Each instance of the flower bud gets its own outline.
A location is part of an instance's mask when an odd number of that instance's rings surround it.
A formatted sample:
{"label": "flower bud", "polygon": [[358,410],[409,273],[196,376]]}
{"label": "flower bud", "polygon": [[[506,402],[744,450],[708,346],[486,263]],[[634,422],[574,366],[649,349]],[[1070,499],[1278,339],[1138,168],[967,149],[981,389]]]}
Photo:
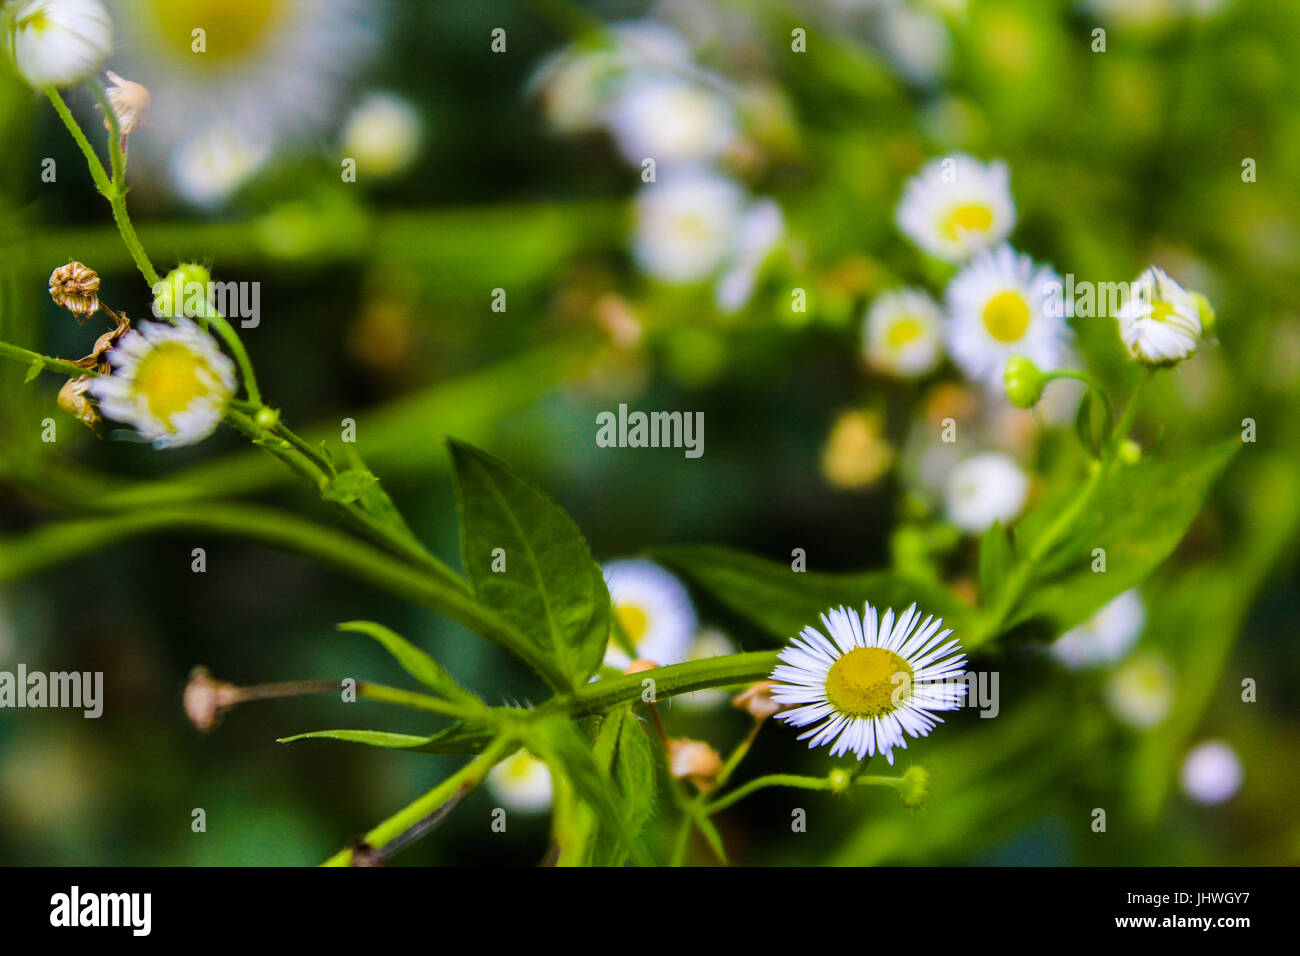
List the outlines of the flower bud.
{"label": "flower bud", "polygon": [[3,12],[4,43],[18,72],[26,82],[34,88],[65,87],[80,83],[96,71],[113,48],[112,22],[102,0],[16,0],[6,5]]}
{"label": "flower bud", "polygon": [[1007,396],[1013,405],[1026,409],[1031,408],[1040,400],[1046,381],[1045,376],[1029,358],[1018,355],[1010,358],[1004,368],[1004,383]]}
{"label": "flower bud", "polygon": [[686,738],[675,738],[668,741],[668,760],[670,772],[676,779],[687,779],[706,792],[713,789],[715,779],[722,769],[723,765],[720,755],[707,743]]}
{"label": "flower bud", "polygon": [[1126,439],[1120,443],[1118,450],[1118,456],[1120,461],[1126,465],[1134,465],[1141,461],[1142,454],[1142,450],[1140,445],[1135,441],[1131,439]]}
{"label": "flower bud", "polygon": [[100,285],[100,278],[96,272],[79,262],[74,261],[54,269],[49,280],[49,293],[56,304],[74,313],[81,322],[99,309],[98,292]]}
{"label": "flower bud", "polygon": [[206,317],[208,308],[211,277],[209,271],[201,265],[194,263],[181,263],[153,286],[154,299],[153,310],[155,317],[165,319]]}
{"label": "flower bud", "polygon": [[[120,135],[124,138],[139,127],[148,125],[147,113],[151,98],[148,89],[141,84],[127,80],[110,70],[106,72],[113,85],[106,90],[109,102],[118,120]],[[112,129],[109,119],[106,115],[104,121],[106,129]]]}
{"label": "flower bud", "polygon": [[900,795],[905,805],[913,810],[924,806],[928,799],[930,786],[930,775],[924,767],[918,766],[912,766],[904,773],[900,790]]}
{"label": "flower bud", "polygon": [[183,693],[183,705],[186,715],[199,731],[205,732],[212,729],[223,711],[239,702],[241,698],[238,688],[227,682],[215,680],[205,667],[197,667],[191,672],[190,679]]}
{"label": "flower bud", "polygon": [[782,705],[774,701],[771,694],[772,689],[776,684],[771,681],[761,681],[752,685],[732,700],[732,706],[748,712],[757,720],[763,720],[777,713],[782,709]]}

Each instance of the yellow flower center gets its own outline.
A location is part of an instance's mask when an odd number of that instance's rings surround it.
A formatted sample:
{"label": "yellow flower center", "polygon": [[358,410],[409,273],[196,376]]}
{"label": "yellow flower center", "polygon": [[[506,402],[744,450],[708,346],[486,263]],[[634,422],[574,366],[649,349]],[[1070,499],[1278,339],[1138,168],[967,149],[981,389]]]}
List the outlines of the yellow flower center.
{"label": "yellow flower center", "polygon": [[1175,308],[1169,303],[1163,300],[1154,302],[1150,317],[1152,321],[1163,322],[1167,322],[1171,315],[1175,314]]}
{"label": "yellow flower center", "polygon": [[919,319],[912,317],[906,317],[896,320],[887,332],[886,341],[891,348],[901,348],[919,339],[923,333],[923,324]]}
{"label": "yellow flower center", "polygon": [[[142,22],[152,24],[168,50],[186,65],[201,68],[222,64],[238,58],[266,43],[287,12],[288,4],[283,0],[145,0],[140,15]],[[194,51],[196,28],[204,31],[204,53]]]}
{"label": "yellow flower center", "polygon": [[985,234],[989,231],[993,223],[993,212],[986,204],[965,204],[954,207],[949,213],[941,228],[949,240],[957,240],[967,233]]}
{"label": "yellow flower center", "polygon": [[533,759],[527,752],[520,752],[507,759],[505,770],[506,777],[513,782],[522,782],[529,777],[533,768]]}
{"label": "yellow flower center", "polygon": [[617,604],[614,609],[619,625],[634,647],[640,642],[647,632],[649,623],[649,617],[646,611],[638,605],[632,604]]}
{"label": "yellow flower center", "polygon": [[983,312],[983,321],[987,331],[995,340],[1006,343],[1016,342],[1022,337],[1028,327],[1030,315],[1029,307],[1022,294],[1015,291],[1004,291],[993,296],[986,305]]}
{"label": "yellow flower center", "polygon": [[828,701],[838,712],[847,716],[867,718],[878,717],[892,712],[911,694],[912,668],[902,657],[892,651],[881,648],[855,648],[838,659],[831,667],[826,680],[826,692]]}
{"label": "yellow flower center", "polygon": [[154,347],[140,362],[135,373],[134,388],[137,394],[144,396],[149,412],[174,431],[173,418],[187,409],[194,400],[210,394],[212,390],[208,384],[213,378],[212,368],[203,356],[184,345],[174,342],[164,342]]}

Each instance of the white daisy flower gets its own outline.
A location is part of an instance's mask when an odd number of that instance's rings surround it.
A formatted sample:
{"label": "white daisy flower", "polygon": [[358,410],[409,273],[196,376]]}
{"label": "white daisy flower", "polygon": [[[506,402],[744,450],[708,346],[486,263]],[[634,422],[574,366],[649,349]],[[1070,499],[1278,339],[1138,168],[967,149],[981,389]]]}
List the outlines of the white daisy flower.
{"label": "white daisy flower", "polygon": [[551,806],[553,795],[553,782],[548,765],[524,749],[520,749],[494,766],[487,775],[486,782],[491,792],[505,808],[523,812],[537,812],[546,810]]}
{"label": "white daisy flower", "polygon": [[1124,665],[1111,677],[1106,686],[1106,698],[1113,712],[1125,722],[1137,729],[1147,729],[1160,723],[1168,714],[1173,702],[1174,686],[1174,672],[1164,657],[1154,652],[1149,652],[1135,658]]}
{"label": "white daisy flower", "polygon": [[635,654],[630,658],[617,641],[610,640],[604,662],[612,667],[625,668],[635,659],[650,660],[664,667],[687,660],[697,625],[697,618],[686,589],[676,577],[648,560],[628,559],[605,563],[602,568],[610,594],[614,614],[624,634],[632,644]]}
{"label": "white daisy flower", "polygon": [[946,295],[948,318],[946,333],[949,351],[957,365],[973,380],[983,383],[990,391],[1003,392],[1003,372],[1006,361],[1016,354],[1029,358],[1042,372],[1059,368],[1068,354],[1071,333],[1055,293],[1063,286],[1055,272],[1004,244],[995,250],[982,252],[949,284]]}
{"label": "white daisy flower", "polygon": [[1009,187],[1009,176],[1005,163],[995,162],[986,165],[968,156],[959,155],[931,161],[907,183],[896,212],[896,220],[900,230],[927,253],[950,262],[963,260],[978,250],[1000,243],[1013,229],[1016,214]]}
{"label": "white daisy flower", "polygon": [[117,21],[122,35],[121,54],[113,60],[117,71],[147,86],[155,99],[150,133],[133,144],[132,160],[178,172],[172,157],[216,129],[231,129],[240,140],[277,148],[320,138],[336,121],[352,80],[377,46],[380,23],[389,4],[367,0],[116,0]]}
{"label": "white daisy flower", "polygon": [[395,94],[377,91],[366,94],[353,109],[345,123],[342,133],[342,154],[355,160],[360,174],[381,177],[391,176],[405,170],[416,157],[421,142],[423,125],[420,115],[413,105]]}
{"label": "white daisy flower", "polygon": [[1066,632],[1051,645],[1051,653],[1060,663],[1073,670],[1118,662],[1128,653],[1141,634],[1146,622],[1145,607],[1138,590],[1132,589],[1120,594],[1105,605],[1086,622]]}
{"label": "white daisy flower", "polygon": [[1013,458],[1000,452],[984,452],[965,459],[948,474],[945,498],[946,513],[950,521],[964,532],[983,533],[997,520],[1006,525],[1022,511],[1027,498],[1030,479]]}
{"label": "white daisy flower", "polygon": [[723,154],[736,138],[737,126],[734,110],[725,98],[695,82],[672,75],[653,73],[649,75],[632,74],[625,82],[625,88],[609,107],[607,123],[621,152],[630,163],[638,166],[649,157],[659,165],[713,160]]}
{"label": "white daisy flower", "polygon": [[765,198],[753,202],[742,216],[733,239],[733,245],[724,271],[715,288],[715,302],[721,312],[728,313],[738,311],[750,300],[764,265],[780,244],[785,232],[784,219],[780,206],[773,199]]}
{"label": "white daisy flower", "polygon": [[113,48],[113,25],[107,10],[100,0],[10,0],[4,7],[2,20],[5,45],[19,74],[34,88],[64,87],[80,83],[96,71]]}
{"label": "white daisy flower", "polygon": [[263,166],[271,154],[270,141],[250,139],[230,124],[222,124],[203,131],[192,140],[180,145],[172,156],[169,166],[172,184],[178,194],[193,205],[204,207],[217,207]]}
{"label": "white daisy flower", "polygon": [[926,293],[910,288],[883,293],[875,299],[866,317],[863,330],[863,349],[868,364],[873,368],[904,379],[918,378],[933,370],[942,357],[943,318],[939,307]]}
{"label": "white daisy flower", "polygon": [[214,340],[188,319],[178,319],[175,325],[147,322],[124,334],[107,356],[113,367],[113,374],[94,377],[88,388],[105,417],[133,426],[140,434],[160,448],[192,444],[204,439],[216,429],[238,384],[233,362],[221,352]]}
{"label": "white daisy flower", "polygon": [[1223,803],[1236,794],[1243,780],[1243,771],[1241,761],[1233,748],[1223,741],[1211,740],[1198,745],[1187,755],[1181,770],[1181,781],[1184,792],[1192,799],[1199,803],[1210,805]]}
{"label": "white daisy flower", "polygon": [[1134,292],[1121,308],[1117,316],[1121,338],[1133,358],[1152,365],[1168,365],[1188,358],[1199,349],[1203,330],[1198,303],[1194,297],[1161,269],[1153,266],[1145,271],[1135,283]]}
{"label": "white daisy flower", "polygon": [[635,202],[635,230],[633,240],[633,256],[647,274],[669,283],[683,284],[701,281],[712,274],[721,266],[731,250],[744,207],[745,193],[734,181],[718,174],[695,168],[677,169],[657,182],[642,184]]}
{"label": "white daisy flower", "polygon": [[830,744],[832,757],[852,751],[860,760],[880,752],[892,766],[894,747],[907,748],[905,736],[922,737],[943,720],[934,713],[960,708],[967,687],[960,679],[967,661],[956,638],[944,643],[952,632],[931,616],[921,621],[915,603],[895,620],[894,612],[888,609],[878,623],[876,609],[867,603],[862,618],[854,609],[836,608],[821,616],[826,635],[809,625],[778,655],[781,661],[772,672],[772,700],[794,708],[779,713],[778,718],[798,727],[821,722],[799,736],[814,747]]}

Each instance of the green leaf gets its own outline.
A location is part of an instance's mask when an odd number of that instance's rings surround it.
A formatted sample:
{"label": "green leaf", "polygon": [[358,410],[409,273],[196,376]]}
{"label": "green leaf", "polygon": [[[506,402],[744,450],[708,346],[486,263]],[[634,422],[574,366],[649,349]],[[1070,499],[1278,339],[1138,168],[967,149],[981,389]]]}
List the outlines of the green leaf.
{"label": "green leaf", "polygon": [[39,377],[44,368],[44,363],[38,360],[32,362],[24,376],[24,384],[30,383]]}
{"label": "green leaf", "polygon": [[[1006,622],[1008,628],[1035,618],[1048,620],[1057,634],[1087,619],[1111,599],[1146,579],[1173,551],[1200,510],[1213,485],[1242,446],[1236,438],[1211,450],[1181,460],[1145,461],[1132,466],[1119,466],[1101,481],[1088,508],[1082,511],[1076,524],[1035,568],[1028,596]],[[1051,514],[1040,514],[1041,509],[1058,507],[1051,500],[1034,511],[1017,530],[1017,548],[1024,554],[1032,553],[1034,539],[1050,522]],[[1105,572],[1092,570],[1096,548],[1105,551]],[[1025,523],[1030,531],[1021,535]]]}
{"label": "green leaf", "polygon": [[459,722],[436,734],[426,736],[367,730],[327,730],[304,733],[283,738],[279,738],[277,742],[286,744],[308,739],[332,739],[378,747],[425,754],[478,754],[493,740],[494,730],[486,727],[473,727]]}
{"label": "green leaf", "polygon": [[639,865],[654,865],[628,824],[628,815],[621,803],[617,789],[598,763],[591,746],[572,721],[565,717],[559,717],[530,725],[526,743],[530,749],[554,768],[562,769],[578,796],[590,806],[602,824],[612,826],[621,845]]}
{"label": "green leaf", "polygon": [[1075,427],[1081,444],[1095,458],[1101,458],[1106,440],[1112,428],[1109,408],[1098,398],[1091,388],[1083,393],[1077,412]]}
{"label": "green leaf", "polygon": [[1014,562],[1014,557],[1010,536],[1000,521],[995,521],[982,538],[979,553],[979,584],[982,604],[988,605],[1001,587]]}
{"label": "green leaf", "polygon": [[784,642],[810,624],[816,626],[821,613],[843,604],[861,610],[865,601],[880,609],[892,608],[900,612],[915,602],[922,613],[939,617],[959,635],[973,620],[973,611],[941,584],[889,571],[879,571],[851,574],[829,574],[793,571],[790,566],[726,548],[711,546],[685,546],[654,550],[651,556],[685,576],[707,593],[778,640]]}
{"label": "green leaf", "polygon": [[320,494],[325,500],[343,503],[350,503],[359,499],[371,488],[377,485],[377,478],[367,471],[353,469],[341,472],[325,482]]}
{"label": "green leaf", "polygon": [[[593,755],[598,765],[614,785],[629,833],[636,838],[653,814],[657,793],[656,767],[653,748],[641,721],[637,719],[630,706],[620,706],[611,711],[602,719],[593,747]],[[617,865],[623,861],[626,853],[620,852],[619,829],[606,824],[601,826],[591,846],[590,864],[601,866]]]}
{"label": "green leaf", "polygon": [[603,576],[577,526],[563,509],[536,487],[513,473],[504,463],[464,443],[452,440],[450,444],[461,525],[463,564],[480,602],[492,607],[559,667],[574,688],[582,686],[600,665],[609,633],[611,605]]}
{"label": "green leaf", "polygon": [[357,620],[338,624],[337,629],[345,632],[365,634],[379,642],[410,675],[427,687],[449,700],[477,707],[483,706],[482,702],[476,695],[459,685],[450,674],[429,655],[392,630],[377,623]]}

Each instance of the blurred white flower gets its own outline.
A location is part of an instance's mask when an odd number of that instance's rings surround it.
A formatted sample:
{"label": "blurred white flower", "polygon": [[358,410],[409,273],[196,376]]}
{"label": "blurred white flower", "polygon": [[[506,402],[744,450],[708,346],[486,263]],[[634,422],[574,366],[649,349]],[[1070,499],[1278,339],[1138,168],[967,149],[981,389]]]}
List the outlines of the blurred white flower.
{"label": "blurred white flower", "polygon": [[720,157],[734,141],[737,134],[735,113],[727,99],[698,83],[670,75],[633,73],[625,82],[625,88],[609,107],[607,120],[609,128],[621,152],[630,163],[637,166],[649,157],[659,165],[709,161]]}
{"label": "blurred white flower", "polygon": [[486,782],[491,792],[506,808],[522,812],[538,812],[550,808],[553,796],[553,783],[549,767],[545,762],[533,756],[526,749],[521,749],[494,766],[487,775]]}
{"label": "blurred white flower", "polygon": [[1058,368],[1068,353],[1071,331],[1064,317],[1054,314],[1052,289],[1061,287],[1059,278],[1049,266],[1035,264],[1032,259],[1005,244],[992,251],[982,251],[949,285],[946,295],[948,318],[946,332],[949,351],[953,359],[971,379],[983,383],[987,389],[1001,394],[1004,388],[1003,372],[1006,361],[1014,355],[1027,356],[1042,372]]}
{"label": "blurred white flower", "polygon": [[945,499],[946,513],[950,521],[963,531],[978,533],[985,531],[996,521],[1007,523],[1017,516],[1024,507],[1029,488],[1029,477],[1010,456],[996,452],[984,452],[962,461],[948,475]]}
{"label": "blurred white flower", "polygon": [[614,614],[623,633],[632,644],[635,654],[630,657],[612,638],[605,654],[605,663],[612,667],[625,668],[635,659],[648,660],[663,666],[679,663],[687,659],[697,627],[697,618],[686,589],[676,577],[653,562],[639,559],[628,559],[605,563],[602,568],[609,591]]}
{"label": "blurred white flower", "polygon": [[927,293],[911,288],[882,293],[872,304],[865,320],[863,332],[863,347],[868,364],[873,368],[904,379],[921,377],[934,369],[942,357],[943,316],[939,307]]}
{"label": "blurred white flower", "polygon": [[1145,271],[1136,281],[1134,292],[1120,309],[1117,316],[1121,338],[1133,357],[1147,364],[1158,365],[1170,364],[1190,357],[1199,349],[1203,330],[1200,310],[1196,298],[1162,270],[1153,266]]}
{"label": "blurred white flower", "polygon": [[[384,0],[114,0],[122,44],[114,68],[148,87],[155,99],[150,132],[133,143],[133,166],[165,169],[176,177],[190,166],[178,156],[220,129],[224,140],[256,145],[267,152],[310,139],[320,139],[336,122],[357,71],[377,46],[379,26],[388,5]],[[230,189],[197,189],[192,179],[175,185],[186,199],[198,191],[203,205],[216,205],[229,193]],[[244,166],[214,162],[214,166]]]}
{"label": "blurred white flower", "polygon": [[753,201],[740,218],[722,275],[719,279],[715,291],[715,302],[721,312],[728,313],[738,311],[750,300],[763,266],[780,244],[785,234],[784,216],[779,205],[769,197]]}
{"label": "blurred white flower", "polygon": [[905,3],[894,3],[886,6],[882,11],[880,26],[880,39],[886,54],[904,76],[912,82],[927,85],[938,83],[947,71],[951,55],[951,39],[947,27],[941,18],[927,11]]}
{"label": "blurred white flower", "polygon": [[984,164],[965,154],[930,161],[907,183],[896,212],[899,229],[928,254],[952,262],[963,260],[978,250],[1000,243],[1009,234],[1015,224],[1016,214],[1010,191],[1007,167],[1001,162]]}
{"label": "blurred white flower", "polygon": [[1243,769],[1240,759],[1232,747],[1220,740],[1212,740],[1201,743],[1188,753],[1181,770],[1181,781],[1184,792],[1192,799],[1202,804],[1213,805],[1225,802],[1237,793],[1243,781]]}
{"label": "blurred white flower", "polygon": [[1051,653],[1059,662],[1072,669],[1081,669],[1098,665],[1116,663],[1127,654],[1139,637],[1145,625],[1146,617],[1145,607],[1138,590],[1132,589],[1122,593],[1102,607],[1091,619],[1065,633],[1052,644]]}
{"label": "blurred white flower", "polygon": [[363,96],[349,115],[343,127],[341,142],[343,155],[356,160],[358,173],[363,176],[388,177],[405,171],[418,154],[423,132],[423,123],[419,113],[411,103],[393,93],[374,91]]}
{"label": "blurred white flower", "polygon": [[130,425],[159,448],[197,443],[215,431],[234,393],[237,381],[233,363],[217,346],[214,340],[190,320],[181,318],[173,325],[143,321],[134,329],[125,333],[106,357],[113,367],[112,374],[95,376],[87,387],[105,417]]}
{"label": "blurred white flower", "polygon": [[10,0],[4,6],[2,18],[4,43],[17,70],[26,82],[35,88],[68,86],[82,82],[97,70],[113,47],[113,23],[101,0]]}
{"label": "blurred white flower", "polygon": [[237,189],[264,166],[271,153],[271,147],[268,141],[250,139],[230,124],[222,124],[198,133],[193,139],[178,145],[170,160],[169,167],[172,184],[179,195],[197,207],[214,207],[220,205]]}
{"label": "blurred white flower", "polygon": [[701,281],[713,274],[722,264],[733,246],[746,199],[742,188],[727,177],[701,169],[682,168],[668,171],[658,181],[642,185],[635,201],[635,232],[633,240],[633,254],[639,266],[649,275],[670,283],[682,284]]}
{"label": "blurred white flower", "polygon": [[1132,659],[1111,676],[1106,687],[1106,698],[1113,712],[1125,722],[1137,729],[1149,729],[1162,721],[1168,714],[1173,702],[1174,686],[1174,672],[1164,657],[1154,652],[1148,652]]}

